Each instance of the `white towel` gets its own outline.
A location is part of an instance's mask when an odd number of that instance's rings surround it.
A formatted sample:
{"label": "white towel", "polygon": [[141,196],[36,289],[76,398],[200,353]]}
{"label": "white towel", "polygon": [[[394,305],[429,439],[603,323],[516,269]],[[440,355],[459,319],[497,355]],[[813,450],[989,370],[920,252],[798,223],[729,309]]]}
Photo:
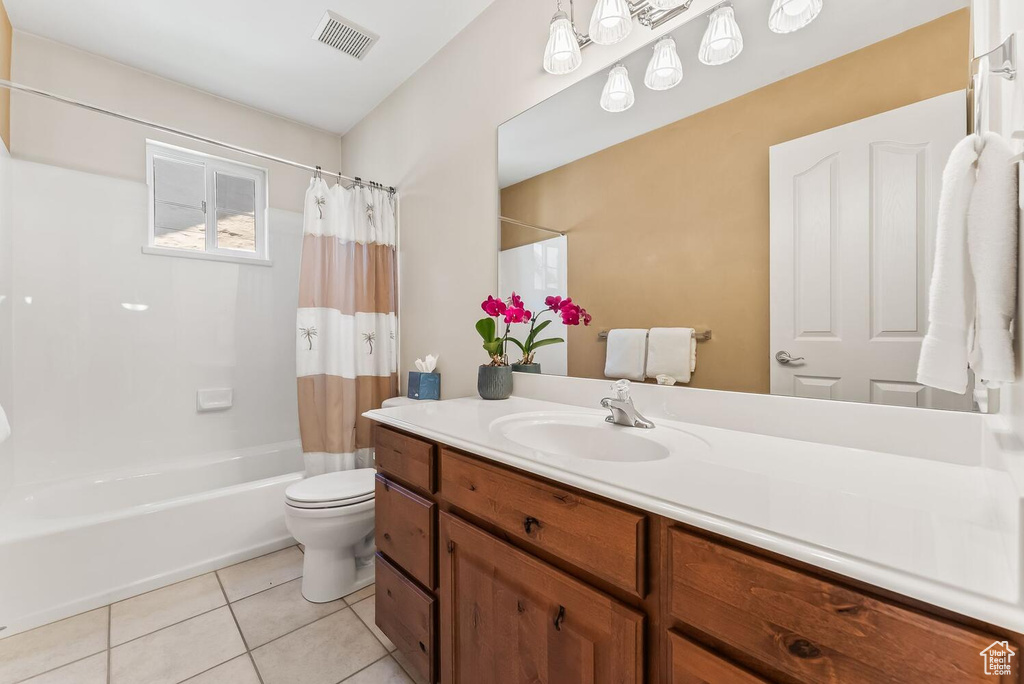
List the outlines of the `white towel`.
{"label": "white towel", "polygon": [[646,374],[649,378],[664,375],[672,377],[676,382],[689,383],[695,367],[696,355],[696,341],[695,330],[691,328],[652,328],[649,335]]}
{"label": "white towel", "polygon": [[614,329],[609,332],[607,342],[605,372],[606,377],[641,381],[645,379],[644,371],[647,346],[647,329]]}
{"label": "white towel", "polygon": [[11,430],[5,413],[1,405],[0,408],[0,442],[4,442],[11,434]]}
{"label": "white towel", "polygon": [[967,220],[968,250],[976,287],[976,313],[969,362],[978,381],[991,388],[1015,381],[1015,374],[1011,330],[1016,305],[1017,283],[1018,211],[1018,191],[1017,164],[1009,163],[1014,154],[1008,143],[999,134],[984,135],[984,147],[979,159],[976,184],[971,198]]}
{"label": "white towel", "polygon": [[939,205],[935,257],[930,286],[929,307],[929,327],[921,349],[917,377],[919,383],[940,389],[963,394],[968,384],[968,351],[969,327],[974,315],[974,280],[970,269],[967,247],[967,214],[975,184],[979,137],[971,135],[955,147],[944,170]]}

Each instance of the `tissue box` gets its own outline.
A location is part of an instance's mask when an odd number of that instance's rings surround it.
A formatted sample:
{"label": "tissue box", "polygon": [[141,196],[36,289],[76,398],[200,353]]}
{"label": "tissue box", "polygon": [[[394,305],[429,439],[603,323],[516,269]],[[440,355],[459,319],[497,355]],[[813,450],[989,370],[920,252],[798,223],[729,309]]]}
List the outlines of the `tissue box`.
{"label": "tissue box", "polygon": [[440,400],[440,373],[424,373],[416,371],[410,371],[409,375],[407,396],[412,399],[423,400]]}

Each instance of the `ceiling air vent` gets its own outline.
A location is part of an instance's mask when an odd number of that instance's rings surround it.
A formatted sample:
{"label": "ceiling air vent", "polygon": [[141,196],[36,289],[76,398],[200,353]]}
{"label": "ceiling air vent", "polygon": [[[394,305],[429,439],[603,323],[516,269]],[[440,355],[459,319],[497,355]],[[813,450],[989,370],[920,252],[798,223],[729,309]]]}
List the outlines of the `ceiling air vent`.
{"label": "ceiling air vent", "polygon": [[313,39],[343,52],[357,59],[362,60],[379,38],[379,36],[336,14],[328,10],[319,23],[313,35]]}

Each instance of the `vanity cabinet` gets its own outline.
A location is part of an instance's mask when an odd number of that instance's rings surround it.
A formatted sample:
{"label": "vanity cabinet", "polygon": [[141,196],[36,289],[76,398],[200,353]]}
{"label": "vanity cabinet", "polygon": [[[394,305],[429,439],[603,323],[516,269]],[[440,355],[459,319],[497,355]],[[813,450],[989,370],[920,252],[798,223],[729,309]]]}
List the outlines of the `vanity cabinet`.
{"label": "vanity cabinet", "polygon": [[623,604],[449,513],[441,513],[440,540],[444,550],[440,560],[440,639],[441,683],[458,684],[551,682],[561,684],[638,684],[643,681],[643,614]]}
{"label": "vanity cabinet", "polygon": [[751,684],[767,682],[790,684],[1016,682],[1016,675],[986,676],[980,652],[994,642],[1008,640],[1015,653],[1020,637],[718,537],[671,520],[377,424],[377,569],[376,622],[423,682],[450,684],[604,684]]}

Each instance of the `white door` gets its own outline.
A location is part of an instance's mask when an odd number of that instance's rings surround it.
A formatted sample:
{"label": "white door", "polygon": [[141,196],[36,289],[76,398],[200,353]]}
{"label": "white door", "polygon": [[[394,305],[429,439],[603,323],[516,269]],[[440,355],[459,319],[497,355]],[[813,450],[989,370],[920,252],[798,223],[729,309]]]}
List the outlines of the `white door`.
{"label": "white door", "polygon": [[[501,251],[499,255],[499,296],[508,297],[513,290],[522,297],[527,309],[537,313],[545,309],[544,302],[547,296],[567,296],[567,236],[561,236]],[[555,375],[567,375],[568,328],[562,323],[560,318],[549,313],[541,319],[552,321],[538,337],[542,339],[559,338],[566,340],[565,344],[548,345],[537,350],[535,359],[544,374]],[[523,341],[528,333],[529,325],[515,325],[511,336]],[[512,362],[519,360],[519,350],[513,345],[509,345],[508,353]]]}
{"label": "white door", "polygon": [[[899,405],[971,410],[971,390],[962,396],[927,388],[915,382],[921,343],[927,328],[927,295],[932,263],[942,170],[952,150],[966,131],[966,94],[962,90],[771,147],[770,154],[771,183],[770,286],[771,316],[771,392],[775,394]],[[780,354],[803,359],[786,363]]]}

